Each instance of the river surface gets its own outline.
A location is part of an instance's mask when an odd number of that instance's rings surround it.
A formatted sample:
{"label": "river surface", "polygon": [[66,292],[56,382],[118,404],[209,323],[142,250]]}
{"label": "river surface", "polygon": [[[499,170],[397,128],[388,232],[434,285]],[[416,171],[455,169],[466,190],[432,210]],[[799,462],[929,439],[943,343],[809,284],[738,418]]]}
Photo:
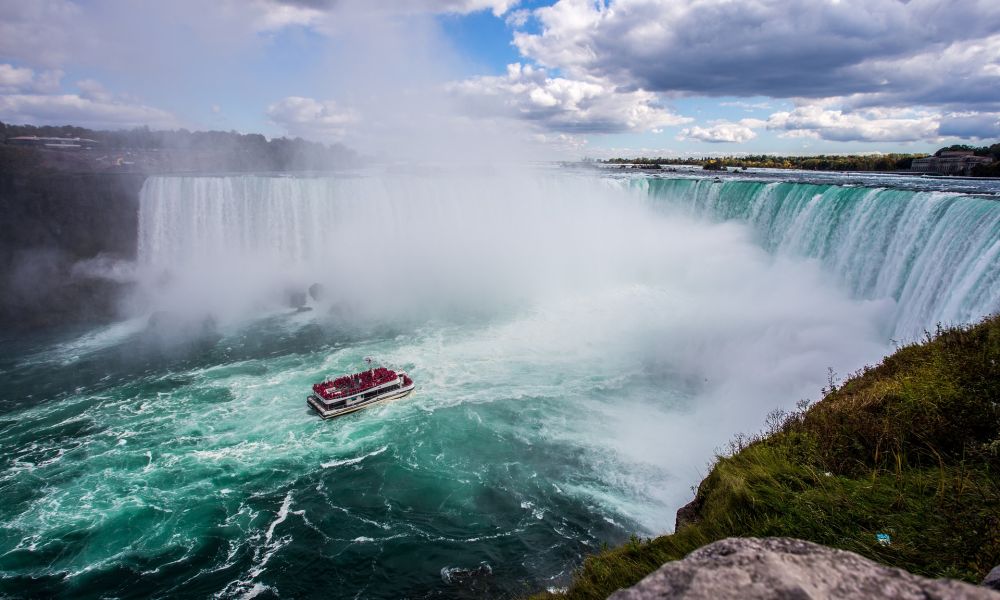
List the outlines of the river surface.
{"label": "river surface", "polygon": [[[585,555],[629,538],[667,532],[716,451],[737,431],[758,431],[768,411],[818,397],[831,368],[838,377],[875,361],[938,323],[968,323],[1000,309],[1000,207],[997,184],[829,175],[811,179],[771,172],[722,178],[535,170],[518,175],[257,176],[157,177],[146,181],[139,208],[139,259],[127,267],[137,291],[123,300],[123,320],[110,326],[2,340],[0,361],[0,595],[73,597],[444,598],[511,597],[564,586]],[[308,412],[304,400],[312,382],[361,368],[367,355],[411,373],[418,389],[405,400],[326,422]],[[324,286],[312,296],[302,294],[314,282]]]}

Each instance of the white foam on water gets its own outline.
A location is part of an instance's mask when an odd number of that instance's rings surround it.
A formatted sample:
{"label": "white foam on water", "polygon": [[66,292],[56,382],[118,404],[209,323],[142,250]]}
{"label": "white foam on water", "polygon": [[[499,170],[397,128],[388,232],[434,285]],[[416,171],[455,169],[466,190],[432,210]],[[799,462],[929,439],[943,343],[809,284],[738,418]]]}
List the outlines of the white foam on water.
{"label": "white foam on water", "polygon": [[283,501],[282,505],[279,510],[276,518],[270,525],[265,535],[265,546],[270,545],[271,539],[276,527],[285,521],[288,515],[292,500],[292,492],[288,492]]}
{"label": "white foam on water", "polygon": [[292,542],[291,535],[273,539],[276,528],[288,518],[293,497],[293,492],[289,491],[284,498],[275,518],[269,525],[263,537],[263,542],[254,551],[253,562],[244,576],[231,582],[213,597],[221,598],[237,596],[247,599],[255,596],[271,588],[254,581],[258,577],[266,570],[266,565],[277,552]]}
{"label": "white foam on water", "polygon": [[349,459],[336,460],[323,463],[320,466],[325,469],[333,468],[337,467],[354,465],[360,463],[370,457],[376,456],[381,454],[387,450],[389,446],[383,446],[377,450],[361,456]]}

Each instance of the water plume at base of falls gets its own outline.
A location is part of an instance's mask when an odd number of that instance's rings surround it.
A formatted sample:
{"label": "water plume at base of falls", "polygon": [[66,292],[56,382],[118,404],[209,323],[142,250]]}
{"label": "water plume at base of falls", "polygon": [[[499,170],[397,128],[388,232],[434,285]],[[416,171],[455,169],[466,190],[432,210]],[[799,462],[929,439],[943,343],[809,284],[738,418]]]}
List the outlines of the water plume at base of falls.
{"label": "water plume at base of falls", "polygon": [[[659,212],[630,186],[618,181],[540,169],[521,173],[464,173],[367,177],[163,177],[150,179],[143,191],[140,224],[140,267],[148,273],[171,273],[152,301],[165,310],[205,309],[224,320],[228,314],[249,318],[267,301],[280,305],[283,291],[322,283],[323,301],[308,300],[307,322],[398,328],[459,325],[475,334],[450,340],[445,348],[409,347],[392,354],[400,361],[414,361],[429,373],[444,370],[454,386],[467,373],[470,385],[504,387],[506,379],[548,371],[569,382],[620,378],[669,382],[662,392],[669,411],[690,411],[702,430],[732,431],[757,423],[767,410],[815,394],[830,366],[846,372],[880,356],[889,344],[884,331],[896,307],[891,299],[851,300],[817,264],[785,255],[775,257],[756,244],[751,228],[735,223],[712,224],[689,216]],[[656,402],[639,402],[626,411],[608,410],[604,422],[619,432],[603,442],[641,462],[679,466],[679,455],[698,456],[684,468],[697,468],[723,438],[684,431],[690,424],[657,414]],[[662,500],[674,503],[683,493],[674,489]],[[479,361],[490,369],[468,369]],[[573,393],[588,396],[587,385]]]}
{"label": "water plume at base of falls", "polygon": [[854,297],[866,299],[893,299],[898,305],[888,329],[895,339],[913,339],[937,324],[968,323],[1000,310],[1000,201],[942,191],[914,191],[888,188],[772,182],[738,181],[717,182],[706,179],[640,179],[634,180],[635,187],[647,192],[655,204],[715,220],[744,222],[753,229],[756,241],[767,250],[789,256],[817,259]]}

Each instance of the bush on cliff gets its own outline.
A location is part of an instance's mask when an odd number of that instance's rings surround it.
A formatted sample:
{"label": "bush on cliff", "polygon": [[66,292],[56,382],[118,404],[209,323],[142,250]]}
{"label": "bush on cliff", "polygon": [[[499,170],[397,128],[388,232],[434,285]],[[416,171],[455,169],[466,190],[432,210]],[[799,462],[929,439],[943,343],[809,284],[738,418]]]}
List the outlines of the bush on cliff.
{"label": "bush on cliff", "polygon": [[[942,329],[922,343],[905,346],[876,366],[858,373],[813,406],[772,421],[771,435],[737,439],[731,456],[720,458],[699,488],[687,521],[673,534],[646,541],[634,539],[625,546],[588,557],[566,593],[569,598],[604,598],[615,590],[632,585],[666,561],[679,559],[704,544],[730,536],[789,536],[851,551],[889,565],[930,577],[948,577],[977,582],[1000,560],[1000,315],[974,326]],[[878,544],[875,533],[889,533],[891,545]]]}

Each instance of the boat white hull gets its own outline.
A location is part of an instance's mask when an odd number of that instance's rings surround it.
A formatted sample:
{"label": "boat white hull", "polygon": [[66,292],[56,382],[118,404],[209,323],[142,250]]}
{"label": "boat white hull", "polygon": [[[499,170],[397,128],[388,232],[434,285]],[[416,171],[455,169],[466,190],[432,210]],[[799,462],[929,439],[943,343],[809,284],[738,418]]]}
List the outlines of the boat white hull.
{"label": "boat white hull", "polygon": [[317,399],[315,395],[310,395],[307,399],[307,404],[312,408],[324,419],[328,419],[341,416],[367,408],[385,403],[408,396],[413,391],[415,384],[411,383],[410,385],[389,391],[384,394],[374,397],[369,400],[349,406],[342,407],[328,408],[324,407],[322,402]]}

